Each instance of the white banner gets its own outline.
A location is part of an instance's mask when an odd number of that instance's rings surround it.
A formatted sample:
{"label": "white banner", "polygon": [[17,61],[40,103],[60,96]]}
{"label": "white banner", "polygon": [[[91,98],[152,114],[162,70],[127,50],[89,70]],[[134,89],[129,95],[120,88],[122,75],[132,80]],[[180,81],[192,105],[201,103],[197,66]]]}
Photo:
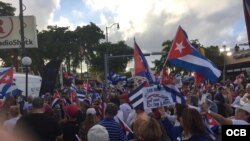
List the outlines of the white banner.
{"label": "white banner", "polygon": [[153,86],[151,87],[145,87],[144,89],[143,100],[144,108],[146,109],[150,108],[154,108],[162,106],[170,105],[174,103],[172,98],[171,93],[167,92],[163,87],[159,88],[157,86]]}
{"label": "white banner", "polygon": [[[20,42],[21,42],[20,27],[20,20],[18,16],[2,16],[4,17],[0,17],[0,49],[21,48],[19,47],[21,47]],[[38,48],[37,37],[36,26],[35,17],[33,16],[24,16],[24,36],[25,48]]]}

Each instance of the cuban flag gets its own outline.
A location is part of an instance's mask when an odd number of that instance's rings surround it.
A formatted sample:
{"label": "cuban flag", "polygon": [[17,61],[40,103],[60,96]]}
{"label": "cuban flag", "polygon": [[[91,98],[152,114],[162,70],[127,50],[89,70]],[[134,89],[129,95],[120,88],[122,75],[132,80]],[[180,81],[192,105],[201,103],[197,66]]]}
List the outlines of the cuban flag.
{"label": "cuban flag", "polygon": [[248,37],[248,44],[250,48],[250,43],[249,45],[250,39],[250,0],[243,0],[243,4],[245,19],[246,26]]}
{"label": "cuban flag", "polygon": [[0,84],[5,83],[12,83],[13,81],[13,72],[14,72],[12,67],[8,67],[4,68],[1,68],[0,71]]}
{"label": "cuban flag", "polygon": [[76,93],[76,97],[77,97],[79,101],[84,101],[84,100],[86,96],[86,92],[83,90],[77,90]]}
{"label": "cuban flag", "polygon": [[21,90],[17,88],[17,86],[13,83],[2,83],[4,84],[0,84],[0,99],[4,99],[3,98],[10,95],[15,96],[19,93],[22,92]]}
{"label": "cuban flag", "polygon": [[153,73],[152,75],[151,69],[150,69],[146,59],[144,55],[134,39],[134,58],[135,64],[134,62],[135,75],[147,78],[148,82],[151,84],[156,81],[155,80]]}
{"label": "cuban flag", "polygon": [[126,82],[127,81],[127,77],[126,76],[122,76],[118,74],[112,73],[113,72],[109,73],[108,78],[109,82],[110,80],[112,84],[115,85],[119,82],[122,81]]}
{"label": "cuban flag", "polygon": [[134,90],[130,93],[128,95],[130,103],[134,109],[136,109],[140,107],[143,107],[143,92],[144,84],[142,84],[139,86]]}
{"label": "cuban flag", "polygon": [[187,35],[183,29],[179,26],[176,36],[173,42],[169,53],[167,58],[170,63],[177,66],[190,71],[197,72],[203,75],[205,79],[207,79],[212,83],[213,83],[220,77],[221,73],[221,71],[208,59],[203,56],[198,50],[193,47],[188,39]]}
{"label": "cuban flag", "polygon": [[172,93],[171,94],[171,96],[173,100],[173,102],[181,104],[186,104],[186,100],[185,97],[179,90],[176,86],[177,85],[171,84],[167,84],[169,85],[163,85],[164,89],[165,87],[166,92]]}

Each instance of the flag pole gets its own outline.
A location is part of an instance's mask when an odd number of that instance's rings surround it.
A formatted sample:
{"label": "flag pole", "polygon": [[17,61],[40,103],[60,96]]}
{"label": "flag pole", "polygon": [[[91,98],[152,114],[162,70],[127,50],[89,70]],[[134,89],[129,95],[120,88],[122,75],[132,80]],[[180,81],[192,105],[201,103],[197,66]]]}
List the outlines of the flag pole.
{"label": "flag pole", "polygon": [[[178,33],[178,32],[177,32],[171,46],[166,58],[166,59],[163,65],[162,70],[160,74],[161,75],[161,79],[160,84],[162,84],[162,80],[163,78],[162,79],[163,71],[163,70],[166,65],[169,58],[169,54],[171,50],[173,47],[173,42],[174,44]],[[180,27],[179,25],[178,30],[179,31]]]}

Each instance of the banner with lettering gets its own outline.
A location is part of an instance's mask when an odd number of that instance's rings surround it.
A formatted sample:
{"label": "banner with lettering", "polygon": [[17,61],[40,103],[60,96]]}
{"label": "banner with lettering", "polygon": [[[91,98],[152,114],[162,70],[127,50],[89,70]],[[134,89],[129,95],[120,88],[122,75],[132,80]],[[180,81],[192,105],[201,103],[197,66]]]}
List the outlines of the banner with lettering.
{"label": "banner with lettering", "polygon": [[160,87],[155,85],[155,86],[148,87],[144,87],[143,92],[143,99],[144,109],[160,107],[160,106],[164,106],[174,104],[174,102],[172,98],[171,93],[166,91],[163,87]]}

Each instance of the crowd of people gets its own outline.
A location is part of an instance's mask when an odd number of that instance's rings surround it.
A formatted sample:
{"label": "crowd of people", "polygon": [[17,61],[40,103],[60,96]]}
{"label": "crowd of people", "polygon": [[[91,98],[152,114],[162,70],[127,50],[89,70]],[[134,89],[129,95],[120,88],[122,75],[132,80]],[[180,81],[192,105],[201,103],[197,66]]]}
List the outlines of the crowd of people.
{"label": "crowd of people", "polygon": [[0,109],[0,121],[1,127],[0,136],[3,141],[100,141],[193,141],[205,141],[220,140],[221,125],[250,125],[250,84],[233,84],[232,81],[227,83],[222,83],[210,84],[198,87],[199,86],[183,86],[180,90],[186,99],[186,103],[175,103],[171,105],[163,106],[151,109],[146,109],[142,106],[134,108],[131,105],[127,94],[136,89],[136,85],[129,85],[121,91],[117,89],[107,89],[93,88],[100,96],[91,97],[87,92],[85,98],[81,99],[71,97],[72,93],[69,88],[65,88],[54,94],[47,93],[40,97],[35,97],[29,96],[24,103],[20,101],[20,96],[10,96],[6,97]]}

